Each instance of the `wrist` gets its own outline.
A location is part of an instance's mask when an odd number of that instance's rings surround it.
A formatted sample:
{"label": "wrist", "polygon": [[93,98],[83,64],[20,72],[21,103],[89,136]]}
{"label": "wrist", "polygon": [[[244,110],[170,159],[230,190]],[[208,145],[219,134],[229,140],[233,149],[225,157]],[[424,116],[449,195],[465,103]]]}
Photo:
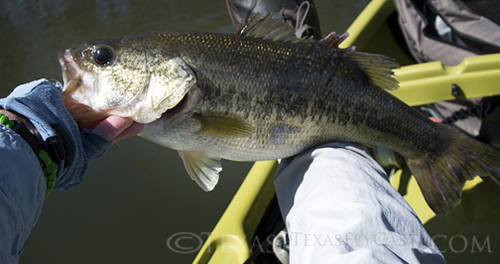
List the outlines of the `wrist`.
{"label": "wrist", "polygon": [[2,114],[9,118],[9,120],[15,121],[19,122],[24,123],[29,132],[41,140],[42,140],[41,136],[37,129],[35,127],[31,122],[31,121],[22,115],[14,111],[10,110],[6,110],[0,107],[0,114]]}

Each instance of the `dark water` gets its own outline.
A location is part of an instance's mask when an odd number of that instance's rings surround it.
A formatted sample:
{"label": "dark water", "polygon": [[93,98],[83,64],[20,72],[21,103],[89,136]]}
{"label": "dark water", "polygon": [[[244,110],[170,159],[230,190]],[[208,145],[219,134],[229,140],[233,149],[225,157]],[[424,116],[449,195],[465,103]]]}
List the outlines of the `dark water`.
{"label": "dark water", "polygon": [[[112,146],[104,157],[94,161],[86,178],[80,186],[68,192],[55,192],[46,200],[43,212],[32,234],[26,243],[20,263],[190,263],[197,253],[181,254],[173,251],[165,244],[168,238],[180,232],[188,232],[201,235],[211,231],[249,170],[251,163],[223,162],[224,169],[218,186],[212,193],[205,193],[188,177],[176,152],[155,145],[137,137],[125,140]],[[7,96],[16,85],[40,78],[61,80],[61,74],[57,59],[57,51],[93,39],[109,38],[146,32],[178,29],[230,33],[233,29],[223,0],[212,1],[192,0],[175,1],[131,0],[68,1],[64,0],[40,1],[22,1],[0,0],[0,96]],[[316,0],[323,36],[331,31],[343,32],[365,6],[368,0]],[[186,241],[185,247],[198,247],[196,241]]]}

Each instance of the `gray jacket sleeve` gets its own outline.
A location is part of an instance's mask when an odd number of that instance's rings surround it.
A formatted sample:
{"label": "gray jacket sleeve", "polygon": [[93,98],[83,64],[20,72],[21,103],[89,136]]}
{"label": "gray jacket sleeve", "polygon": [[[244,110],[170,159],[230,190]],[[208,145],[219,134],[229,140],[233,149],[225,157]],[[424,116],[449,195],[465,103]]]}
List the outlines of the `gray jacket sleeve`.
{"label": "gray jacket sleeve", "polygon": [[290,241],[290,263],[446,263],[444,258],[412,209],[404,199],[390,184],[387,176],[380,166],[373,160],[363,148],[348,143],[330,143],[312,149],[293,157],[281,161],[275,180],[278,201],[286,224]]}

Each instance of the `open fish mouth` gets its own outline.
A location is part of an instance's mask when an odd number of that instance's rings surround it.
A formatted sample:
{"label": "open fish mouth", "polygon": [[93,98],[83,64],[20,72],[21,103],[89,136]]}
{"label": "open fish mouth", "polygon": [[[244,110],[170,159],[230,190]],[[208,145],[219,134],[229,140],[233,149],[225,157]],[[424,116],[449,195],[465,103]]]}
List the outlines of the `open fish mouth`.
{"label": "open fish mouth", "polygon": [[90,107],[74,99],[73,95],[76,90],[79,89],[83,82],[82,78],[81,71],[77,66],[72,58],[71,53],[69,49],[59,51],[58,55],[58,59],[60,66],[62,70],[63,84],[63,88],[61,93],[63,98],[63,102],[65,106],[74,119],[78,122],[86,120],[97,120],[105,118],[107,115],[102,112],[96,112]]}
{"label": "open fish mouth", "polygon": [[72,57],[71,53],[69,49],[65,50],[60,50],[58,54],[58,59],[60,66],[62,70],[63,83],[63,87],[62,94],[63,98],[71,97],[71,94],[80,86],[82,82],[82,78],[80,70],[75,63]]}
{"label": "open fish mouth", "polygon": [[58,53],[58,60],[62,70],[63,80],[64,86],[65,86],[72,80],[77,76],[79,71],[74,62],[71,56],[71,54],[69,50],[60,50]]}

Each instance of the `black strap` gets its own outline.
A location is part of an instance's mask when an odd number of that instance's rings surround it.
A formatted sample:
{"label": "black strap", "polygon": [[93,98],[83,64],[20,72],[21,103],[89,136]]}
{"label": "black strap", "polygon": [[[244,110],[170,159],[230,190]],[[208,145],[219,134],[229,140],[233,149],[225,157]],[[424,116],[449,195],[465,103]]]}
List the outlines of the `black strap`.
{"label": "black strap", "polygon": [[64,160],[66,161],[64,167],[69,167],[71,163],[72,157],[72,146],[71,141],[69,137],[60,125],[56,123],[50,125],[57,134],[53,136],[46,139],[46,145],[48,153],[54,162],[59,163]]}
{"label": "black strap", "polygon": [[[46,139],[45,146],[42,138],[38,135],[31,132],[23,121],[11,120],[0,112],[0,116],[5,117],[7,121],[13,123],[9,127],[28,143],[38,158],[42,167],[44,163],[38,155],[40,149],[44,149],[47,153],[52,161],[58,164],[65,160],[64,167],[68,167],[71,165],[72,155],[72,144],[71,140],[62,127],[56,123],[50,125],[57,134]],[[4,109],[1,106],[0,109]]]}
{"label": "black strap", "polygon": [[43,140],[38,136],[30,132],[27,128],[24,122],[22,122],[15,120],[11,120],[15,125],[12,129],[12,131],[16,132],[19,136],[25,140],[33,150],[41,166],[43,167],[43,162],[40,157],[39,158],[38,152],[43,146]]}
{"label": "black strap", "polygon": [[41,138],[31,133],[27,128],[24,122],[20,122],[15,120],[11,120],[16,124],[12,129],[12,130],[21,136],[30,146],[34,151],[36,154],[42,148],[43,144],[43,142]]}
{"label": "black strap", "polygon": [[[53,136],[46,139],[45,143],[46,143],[45,147],[52,161],[58,164],[65,160],[64,168],[71,166],[72,154],[72,146],[70,138],[59,124],[55,123],[50,125],[57,134]],[[38,153],[39,150],[43,148],[43,140],[39,137],[29,131],[26,126],[24,122],[13,120],[12,121],[16,124],[12,130],[18,134],[28,143],[35,153]]]}

